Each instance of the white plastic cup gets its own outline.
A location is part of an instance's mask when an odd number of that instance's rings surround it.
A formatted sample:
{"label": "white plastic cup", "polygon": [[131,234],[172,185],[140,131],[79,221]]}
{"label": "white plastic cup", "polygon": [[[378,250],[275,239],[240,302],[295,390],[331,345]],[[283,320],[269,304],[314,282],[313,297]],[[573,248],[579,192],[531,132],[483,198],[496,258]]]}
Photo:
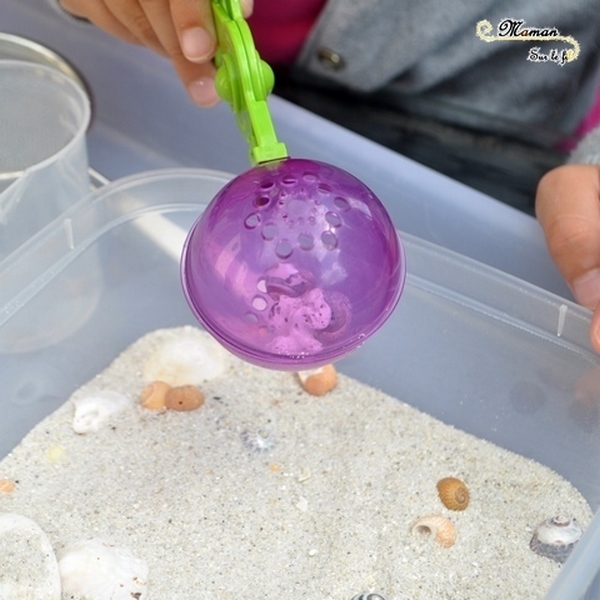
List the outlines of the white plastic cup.
{"label": "white plastic cup", "polygon": [[0,60],[0,261],[87,194],[89,187],[88,162],[85,135],[91,116],[90,102],[86,93],[73,79],[53,68],[24,61]]}

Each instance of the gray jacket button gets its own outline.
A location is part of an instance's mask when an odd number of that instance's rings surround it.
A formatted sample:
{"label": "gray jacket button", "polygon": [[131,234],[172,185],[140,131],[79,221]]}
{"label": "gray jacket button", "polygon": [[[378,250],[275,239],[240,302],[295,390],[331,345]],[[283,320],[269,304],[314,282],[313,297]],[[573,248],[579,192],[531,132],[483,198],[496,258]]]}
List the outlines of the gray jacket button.
{"label": "gray jacket button", "polygon": [[345,62],[343,58],[335,51],[325,47],[321,47],[317,52],[317,57],[319,61],[323,67],[329,70],[336,71],[343,69],[345,66]]}

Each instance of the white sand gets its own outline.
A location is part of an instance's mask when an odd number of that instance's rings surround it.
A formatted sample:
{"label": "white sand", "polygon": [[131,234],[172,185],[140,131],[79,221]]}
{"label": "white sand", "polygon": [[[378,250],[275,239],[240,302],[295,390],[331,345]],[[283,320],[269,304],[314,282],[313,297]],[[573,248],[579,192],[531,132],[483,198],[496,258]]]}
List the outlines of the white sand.
{"label": "white sand", "polygon": [[[374,389],[341,375],[337,389],[318,399],[303,392],[293,374],[261,370],[234,359],[227,373],[202,385],[207,401],[197,412],[157,414],[138,408],[137,397],[145,382],[140,374],[151,350],[180,330],[163,330],[142,338],[74,396],[102,389],[120,390],[130,398],[132,406],[99,432],[79,435],[72,432],[72,405],[68,402],[36,427],[0,465],[0,476],[19,480],[15,493],[0,495],[0,511],[21,512],[41,525],[56,550],[71,542],[100,535],[128,548],[149,564],[148,600],[230,599],[241,600],[348,600],[361,591],[376,591],[389,600],[541,599],[561,567],[528,549],[532,531],[541,520],[560,513],[575,516],[585,528],[593,516],[588,504],[570,484],[547,468],[446,425]],[[455,522],[459,536],[453,548],[442,548],[429,538],[410,535],[415,518],[432,513],[446,514]],[[471,491],[471,503],[465,512],[449,512],[437,497],[436,481],[449,475],[463,478]],[[268,453],[252,452],[242,441],[241,432],[251,427],[271,431],[276,444]]]}

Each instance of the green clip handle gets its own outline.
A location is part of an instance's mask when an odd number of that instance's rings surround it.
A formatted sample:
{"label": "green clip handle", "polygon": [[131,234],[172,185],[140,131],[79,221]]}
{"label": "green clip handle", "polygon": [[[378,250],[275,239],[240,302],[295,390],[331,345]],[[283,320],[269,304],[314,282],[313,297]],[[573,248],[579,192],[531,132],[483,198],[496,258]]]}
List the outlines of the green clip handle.
{"label": "green clip handle", "polygon": [[218,44],[215,60],[217,68],[215,83],[217,92],[221,98],[230,104],[242,133],[250,146],[250,161],[252,165],[286,158],[288,154],[285,145],[278,141],[266,100],[274,85],[274,75],[269,65],[261,59],[255,47],[251,32],[241,10],[239,0],[211,0]]}

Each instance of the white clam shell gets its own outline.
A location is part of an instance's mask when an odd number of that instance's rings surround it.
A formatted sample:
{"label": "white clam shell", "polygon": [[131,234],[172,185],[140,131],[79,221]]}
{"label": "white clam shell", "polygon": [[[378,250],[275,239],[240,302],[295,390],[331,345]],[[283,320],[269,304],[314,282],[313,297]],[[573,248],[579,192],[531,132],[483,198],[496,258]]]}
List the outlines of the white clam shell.
{"label": "white clam shell", "polygon": [[74,414],[72,424],[73,430],[79,434],[83,434],[98,431],[102,426],[108,422],[111,417],[123,411],[130,403],[126,396],[120,393],[114,391],[106,390],[88,396],[72,399],[74,407]]}
{"label": "white clam shell", "polygon": [[144,600],[146,596],[148,568],[145,562],[136,557],[126,548],[117,546],[99,537],[70,544],[60,552],[58,564],[62,583],[63,594],[93,600]]}
{"label": "white clam shell", "polygon": [[14,513],[0,513],[0,600],[61,600],[61,586],[58,565],[53,549],[44,531],[32,520],[22,515]]}
{"label": "white clam shell", "polygon": [[194,329],[190,329],[169,340],[165,340],[148,359],[143,369],[143,376],[148,381],[162,380],[173,386],[177,386],[190,384],[197,385],[221,375],[228,368],[229,353],[207,333]]}

